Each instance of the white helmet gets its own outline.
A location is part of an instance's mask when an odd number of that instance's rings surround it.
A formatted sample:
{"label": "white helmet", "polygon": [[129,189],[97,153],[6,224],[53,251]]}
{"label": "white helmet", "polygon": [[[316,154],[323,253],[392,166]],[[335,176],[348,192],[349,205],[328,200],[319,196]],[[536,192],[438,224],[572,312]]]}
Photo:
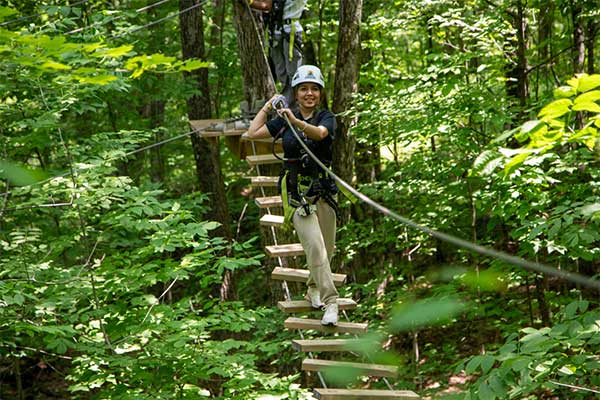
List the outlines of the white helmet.
{"label": "white helmet", "polygon": [[302,83],[312,82],[318,84],[322,89],[324,86],[324,80],[321,71],[318,67],[311,65],[301,65],[297,70],[292,79],[291,87],[295,87]]}

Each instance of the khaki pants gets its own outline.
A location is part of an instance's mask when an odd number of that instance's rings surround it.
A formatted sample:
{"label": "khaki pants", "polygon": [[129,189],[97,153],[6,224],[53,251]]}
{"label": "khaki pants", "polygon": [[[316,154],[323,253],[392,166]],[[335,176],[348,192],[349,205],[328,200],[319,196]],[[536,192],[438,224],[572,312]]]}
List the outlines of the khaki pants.
{"label": "khaki pants", "polygon": [[308,286],[315,286],[319,289],[321,300],[325,305],[335,303],[338,297],[338,293],[334,284],[330,264],[334,252],[336,229],[336,217],[335,212],[324,200],[320,199],[316,204],[317,212],[304,217],[299,215],[297,209],[294,213],[292,220],[296,231],[305,252],[309,271]]}

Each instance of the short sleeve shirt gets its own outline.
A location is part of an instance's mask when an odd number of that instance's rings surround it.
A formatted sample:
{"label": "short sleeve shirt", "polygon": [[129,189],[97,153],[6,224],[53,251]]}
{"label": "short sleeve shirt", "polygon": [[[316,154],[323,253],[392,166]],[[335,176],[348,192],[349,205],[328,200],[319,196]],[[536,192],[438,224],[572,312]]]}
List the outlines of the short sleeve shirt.
{"label": "short sleeve shirt", "polygon": [[[323,139],[318,141],[306,138],[305,142],[311,151],[318,157],[320,161],[327,165],[331,163],[333,155],[333,142],[336,123],[334,114],[328,110],[319,110],[312,118],[304,119],[299,111],[293,112],[297,119],[303,120],[312,125],[325,127],[328,131],[328,135]],[[285,120],[280,116],[269,121],[266,125],[272,137],[281,136],[285,158],[294,159],[299,159],[302,155],[304,149],[298,141]],[[303,133],[296,130],[302,137]]]}

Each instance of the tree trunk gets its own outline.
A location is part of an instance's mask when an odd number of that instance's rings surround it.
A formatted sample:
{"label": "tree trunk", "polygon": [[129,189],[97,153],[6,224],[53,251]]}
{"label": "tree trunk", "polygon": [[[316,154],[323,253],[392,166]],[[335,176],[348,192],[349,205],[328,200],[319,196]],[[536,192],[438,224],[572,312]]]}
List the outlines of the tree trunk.
{"label": "tree trunk", "polygon": [[595,69],[594,65],[595,61],[595,56],[594,49],[598,24],[595,20],[589,20],[587,27],[586,41],[587,59],[587,73],[591,75],[595,73]]}
{"label": "tree trunk", "polygon": [[276,89],[274,81],[270,73],[268,62],[266,58],[262,42],[264,36],[262,26],[258,23],[245,4],[238,0],[232,0],[233,6],[234,25],[236,29],[244,88],[244,96],[251,108],[255,100],[262,99],[268,99],[275,93]]}
{"label": "tree trunk", "polygon": [[[360,24],[362,12],[362,0],[340,0],[340,18],[335,80],[332,110],[336,115],[347,110],[351,105],[352,95],[357,92],[359,72],[360,50]],[[353,164],[355,145],[355,139],[349,131],[356,122],[353,118],[342,117],[337,120],[336,135],[334,149],[333,168],[337,175],[348,183],[352,182],[353,172]],[[349,216],[349,212],[344,212],[341,216],[340,224],[344,224]]]}
{"label": "tree trunk", "polygon": [[584,72],[585,52],[585,37],[583,20],[582,15],[582,6],[577,2],[572,2],[572,12],[573,34],[573,69],[575,74]]}
{"label": "tree trunk", "polygon": [[[162,182],[166,173],[164,172],[165,166],[164,159],[162,155],[162,146],[156,146],[151,149],[150,154],[150,177],[152,182]],[[156,129],[164,124],[165,101],[162,99],[157,99],[149,98],[149,105],[150,129]],[[160,52],[164,47],[164,40],[165,36],[163,32],[163,25],[158,24],[149,27],[150,34],[148,44],[148,51],[151,53]],[[159,74],[156,79],[151,81],[152,87],[160,88],[163,84],[164,80],[163,76]],[[159,19],[156,8],[153,8],[148,11],[148,19],[152,21]],[[157,142],[164,140],[164,134],[161,130],[157,130],[154,134],[154,141]],[[148,5],[152,4],[154,0],[149,0]],[[157,91],[151,89],[153,93]]]}
{"label": "tree trunk", "polygon": [[[213,233],[230,241],[232,237],[229,212],[220,162],[220,152],[218,139],[207,140],[197,135],[192,135],[191,140],[194,153],[199,184],[201,192],[208,194],[210,203],[209,218],[222,224]],[[180,15],[180,25],[183,59],[195,58],[205,60],[205,53],[202,13],[202,7],[197,7]],[[185,74],[185,78],[194,79],[200,92],[188,99],[188,115],[190,120],[199,119],[208,119],[211,115],[211,107],[209,94],[208,71],[205,67]],[[221,300],[232,300],[236,298],[231,272],[227,270],[224,275],[220,293]],[[202,0],[180,0],[179,4],[181,11],[200,3]]]}
{"label": "tree trunk", "polygon": [[520,0],[517,3],[517,12],[509,14],[513,17],[513,25],[516,31],[516,43],[515,66],[507,72],[507,94],[517,100],[519,121],[524,118],[524,112],[529,95],[529,86],[527,70],[528,66],[526,55],[527,33],[527,22],[524,13],[524,3]]}
{"label": "tree trunk", "polygon": [[[210,45],[209,54],[209,58],[218,65],[221,65],[221,60],[223,60],[223,28],[225,17],[225,8],[226,4],[225,0],[213,0],[213,23],[210,30],[210,36],[209,41]],[[217,80],[214,87],[212,99],[213,104],[214,114],[217,118],[221,115],[220,104],[222,95],[221,91],[223,87],[225,76],[223,72],[217,70]]]}

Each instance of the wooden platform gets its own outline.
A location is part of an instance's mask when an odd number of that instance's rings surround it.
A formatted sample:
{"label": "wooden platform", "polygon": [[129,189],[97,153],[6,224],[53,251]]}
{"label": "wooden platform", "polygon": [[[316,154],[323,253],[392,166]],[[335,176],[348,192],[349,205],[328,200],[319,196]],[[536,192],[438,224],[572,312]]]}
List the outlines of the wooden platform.
{"label": "wooden platform", "polygon": [[394,378],[398,376],[398,368],[394,366],[375,364],[367,364],[352,362],[312,359],[304,359],[302,363],[302,370],[307,371],[322,371],[327,369],[340,368],[351,370],[358,375],[377,377],[385,377]]}
{"label": "wooden platform", "polygon": [[322,400],[411,400],[420,399],[420,397],[415,393],[411,391],[399,390],[378,390],[356,389],[335,389],[315,388],[313,393],[317,399]]}
{"label": "wooden platform", "polygon": [[289,329],[295,329],[312,330],[333,333],[341,333],[360,334],[366,332],[369,324],[362,323],[338,322],[338,325],[334,327],[321,325],[320,319],[310,319],[290,317],[284,321],[284,326]]}

